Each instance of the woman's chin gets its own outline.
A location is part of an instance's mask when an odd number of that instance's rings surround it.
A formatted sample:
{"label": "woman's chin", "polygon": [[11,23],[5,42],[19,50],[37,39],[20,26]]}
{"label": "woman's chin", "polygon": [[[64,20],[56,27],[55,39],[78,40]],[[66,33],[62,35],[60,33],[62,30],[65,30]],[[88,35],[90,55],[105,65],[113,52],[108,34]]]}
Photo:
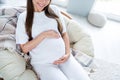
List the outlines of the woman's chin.
{"label": "woman's chin", "polygon": [[39,12],[43,11],[44,7],[37,7],[37,10],[35,11]]}

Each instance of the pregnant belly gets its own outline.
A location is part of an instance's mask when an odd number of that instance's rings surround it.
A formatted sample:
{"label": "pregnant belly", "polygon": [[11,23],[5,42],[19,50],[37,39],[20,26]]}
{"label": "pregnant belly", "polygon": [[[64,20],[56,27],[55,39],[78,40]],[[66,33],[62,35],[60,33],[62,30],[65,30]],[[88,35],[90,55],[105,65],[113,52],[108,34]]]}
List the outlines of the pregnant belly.
{"label": "pregnant belly", "polygon": [[64,55],[65,53],[65,46],[64,42],[62,38],[57,38],[59,39],[45,39],[35,48],[30,52],[32,59],[41,61],[45,61],[49,62],[52,61],[52,62],[57,59],[58,59]]}

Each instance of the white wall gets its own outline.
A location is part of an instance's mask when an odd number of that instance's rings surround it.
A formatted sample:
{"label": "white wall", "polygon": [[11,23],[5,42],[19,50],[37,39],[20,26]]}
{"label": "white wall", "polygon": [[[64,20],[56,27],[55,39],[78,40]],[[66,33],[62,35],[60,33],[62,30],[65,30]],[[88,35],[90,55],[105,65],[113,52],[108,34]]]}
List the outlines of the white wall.
{"label": "white wall", "polygon": [[57,6],[67,7],[68,1],[70,0],[52,0],[52,4],[59,5]]}

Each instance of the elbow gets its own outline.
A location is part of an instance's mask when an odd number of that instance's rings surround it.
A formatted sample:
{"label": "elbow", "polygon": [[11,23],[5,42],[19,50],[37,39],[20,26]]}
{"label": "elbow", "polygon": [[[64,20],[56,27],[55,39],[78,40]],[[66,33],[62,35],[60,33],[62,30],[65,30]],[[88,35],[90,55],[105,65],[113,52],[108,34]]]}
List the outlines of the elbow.
{"label": "elbow", "polygon": [[25,49],[22,49],[22,52],[25,54],[27,54],[29,51]]}
{"label": "elbow", "polygon": [[19,46],[21,47],[21,49],[24,54],[27,54],[29,51],[27,47],[23,44]]}
{"label": "elbow", "polygon": [[66,31],[65,33],[62,33],[62,37],[68,36],[67,35]]}
{"label": "elbow", "polygon": [[67,33],[66,32],[62,34],[62,37],[65,38],[69,39],[69,37]]}

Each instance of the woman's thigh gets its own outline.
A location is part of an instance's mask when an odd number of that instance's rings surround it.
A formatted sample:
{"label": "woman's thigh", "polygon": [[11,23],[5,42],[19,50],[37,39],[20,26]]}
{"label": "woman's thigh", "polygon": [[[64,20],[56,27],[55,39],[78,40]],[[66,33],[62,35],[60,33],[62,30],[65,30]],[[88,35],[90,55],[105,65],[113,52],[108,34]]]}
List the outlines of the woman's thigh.
{"label": "woman's thigh", "polygon": [[63,73],[58,67],[58,66],[51,64],[33,64],[33,67],[36,72],[41,79],[42,80],[69,80],[67,78]]}
{"label": "woman's thigh", "polygon": [[69,80],[90,80],[87,74],[84,70],[82,66],[78,63],[72,55],[71,55],[69,59],[64,63],[60,65],[60,68],[63,73],[67,76]]}

